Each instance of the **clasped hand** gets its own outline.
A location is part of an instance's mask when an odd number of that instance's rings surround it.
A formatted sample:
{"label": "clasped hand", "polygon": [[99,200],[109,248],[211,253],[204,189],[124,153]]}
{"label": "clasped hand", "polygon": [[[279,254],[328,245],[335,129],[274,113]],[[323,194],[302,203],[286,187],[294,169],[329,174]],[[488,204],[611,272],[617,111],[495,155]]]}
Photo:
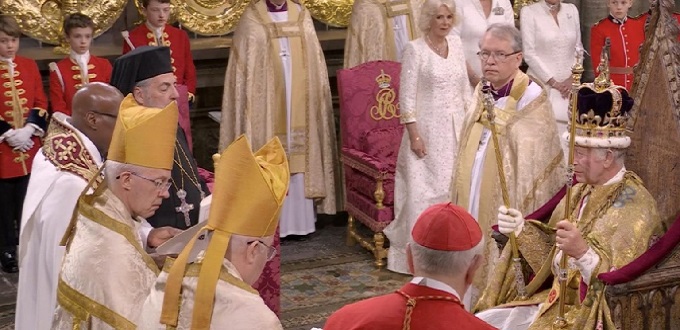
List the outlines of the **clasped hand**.
{"label": "clasped hand", "polygon": [[22,128],[14,130],[8,131],[5,135],[5,139],[12,148],[17,151],[25,152],[29,150],[33,147],[34,143],[31,138],[35,132],[35,128],[31,125],[27,125]]}
{"label": "clasped hand", "polygon": [[574,224],[567,220],[563,220],[557,223],[556,240],[557,247],[569,256],[579,260],[588,251],[589,247],[578,228]]}

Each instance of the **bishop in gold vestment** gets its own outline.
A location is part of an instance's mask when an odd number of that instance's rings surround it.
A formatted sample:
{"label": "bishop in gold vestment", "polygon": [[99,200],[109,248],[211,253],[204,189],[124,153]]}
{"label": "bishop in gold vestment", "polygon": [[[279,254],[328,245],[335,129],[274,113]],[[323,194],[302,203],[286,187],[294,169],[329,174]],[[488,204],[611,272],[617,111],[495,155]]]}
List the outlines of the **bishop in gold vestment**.
{"label": "bishop in gold vestment", "polygon": [[[499,90],[495,103],[496,125],[511,205],[527,213],[535,210],[549,200],[564,184],[563,157],[549,100],[542,87],[519,70],[510,83]],[[503,203],[501,193],[494,146],[490,136],[489,123],[482,103],[481,83],[475,91],[469,113],[464,124],[458,158],[458,163],[452,186],[452,198],[453,202],[467,209],[478,221],[487,239],[485,248],[486,264],[480,268],[471,291],[471,302],[475,301],[476,291],[484,289],[488,274],[498,255],[498,250],[495,243],[491,238],[492,226],[496,221],[497,208]]]}
{"label": "bishop in gold vestment", "polygon": [[[499,230],[503,233],[515,232],[521,255],[534,275],[526,288],[529,299],[517,302],[514,272],[508,270],[511,266],[510,247],[506,246],[496,266],[494,274],[477,307],[481,310],[503,304],[477,314],[480,318],[501,329],[550,329],[558,314],[558,299],[565,299],[565,317],[569,329],[615,329],[604,294],[606,285],[597,278],[598,274],[621,268],[643,253],[654,240],[663,233],[663,226],[658,214],[655,201],[636,174],[626,170],[624,163],[624,151],[630,144],[630,138],[625,135],[625,128],[633,101],[622,86],[609,86],[609,77],[594,84],[583,84],[578,93],[578,116],[575,125],[574,172],[579,183],[573,189],[568,212],[573,222],[566,220],[566,196],[558,205],[547,224],[523,219],[521,211],[499,209],[498,220]],[[561,292],[557,273],[566,273],[566,292]],[[568,257],[567,269],[561,270],[559,264],[564,252]],[[564,136],[569,141],[569,130]]]}
{"label": "bishop in gold vestment", "polygon": [[260,276],[267,260],[271,260],[277,252],[272,246],[281,208],[288,189],[290,175],[285,152],[277,138],[273,139],[254,154],[246,138],[240,137],[224,151],[216,167],[215,184],[208,219],[178,236],[172,241],[182,249],[176,260],[166,265],[144,305],[141,329],[156,329],[175,328],[180,329],[281,330],[282,326],[276,316],[266,305],[252,285]]}
{"label": "bishop in gold vestment", "polygon": [[[173,102],[164,109],[147,108],[136,105],[131,95],[124,100],[119,113],[104,169],[106,177],[104,182],[98,183],[99,174],[95,176],[77,202],[74,215],[62,241],[62,245],[67,244],[57,288],[57,307],[51,329],[136,329],[143,303],[159,272],[157,265],[147,252],[138,231],[145,218],[153,214],[160,205],[160,201],[168,196],[170,173],[173,163],[174,146],[178,117],[177,105]],[[98,184],[93,193],[88,195],[89,187]]]}
{"label": "bishop in gold vestment", "polygon": [[401,61],[403,47],[410,41],[417,39],[420,35],[417,23],[420,18],[420,8],[423,0],[354,0],[353,7],[345,44],[344,67],[349,68],[371,61],[382,60]]}
{"label": "bishop in gold vestment", "polygon": [[254,149],[259,148],[275,136],[280,139],[288,155],[291,177],[290,192],[282,211],[281,237],[291,234],[304,235],[314,231],[315,206],[319,213],[336,214],[336,175],[334,166],[337,159],[335,127],[326,64],[309,12],[298,3],[288,0],[278,3],[267,0],[257,0],[250,3],[244,12],[235,31],[225,79],[220,136],[220,148],[224,148],[242,134],[246,135]]}

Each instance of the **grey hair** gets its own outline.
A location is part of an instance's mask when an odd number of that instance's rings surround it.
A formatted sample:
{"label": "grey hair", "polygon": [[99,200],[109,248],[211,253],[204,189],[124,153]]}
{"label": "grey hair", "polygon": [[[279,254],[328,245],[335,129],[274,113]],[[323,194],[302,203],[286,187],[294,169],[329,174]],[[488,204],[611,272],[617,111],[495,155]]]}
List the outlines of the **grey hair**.
{"label": "grey hair", "polygon": [[456,25],[459,19],[456,10],[456,3],[452,0],[426,0],[421,6],[421,13],[418,22],[418,28],[423,34],[428,32],[431,27],[431,20],[436,14],[440,6],[444,5],[453,15],[453,20],[452,25]]}
{"label": "grey hair", "polygon": [[596,148],[592,150],[595,153],[598,160],[604,160],[608,151],[612,152],[615,164],[622,166],[624,165],[626,151],[624,149],[606,148]]}
{"label": "grey hair", "polygon": [[[521,32],[513,25],[505,23],[494,23],[487,28],[485,35],[488,34],[496,38],[509,41],[511,45],[513,52],[518,52],[522,51],[522,41]],[[480,39],[480,47],[482,41]]]}
{"label": "grey hair", "polygon": [[482,255],[484,244],[484,237],[475,247],[465,251],[443,251],[435,250],[422,246],[411,239],[410,244],[414,268],[432,275],[452,275],[459,274],[468,270],[476,255]]}
{"label": "grey hair", "polygon": [[149,86],[151,82],[154,77],[152,77],[140,81],[135,84],[135,87],[145,88]]}
{"label": "grey hair", "polygon": [[123,163],[111,160],[107,160],[104,165],[104,177],[108,186],[113,187],[117,179],[116,179],[121,173],[126,172],[141,172],[141,167],[135,165]]}

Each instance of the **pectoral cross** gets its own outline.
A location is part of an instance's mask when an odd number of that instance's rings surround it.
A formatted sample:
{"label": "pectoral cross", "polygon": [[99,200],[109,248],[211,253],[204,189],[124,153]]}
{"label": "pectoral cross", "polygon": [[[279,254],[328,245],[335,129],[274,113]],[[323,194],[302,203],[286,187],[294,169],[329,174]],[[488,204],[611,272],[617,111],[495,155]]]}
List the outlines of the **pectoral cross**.
{"label": "pectoral cross", "polygon": [[177,195],[181,202],[180,206],[179,206],[175,208],[176,212],[180,212],[183,213],[186,226],[189,227],[191,226],[191,220],[190,222],[189,212],[194,209],[194,205],[186,202],[186,198],[187,194],[185,190],[181,189],[177,191]]}

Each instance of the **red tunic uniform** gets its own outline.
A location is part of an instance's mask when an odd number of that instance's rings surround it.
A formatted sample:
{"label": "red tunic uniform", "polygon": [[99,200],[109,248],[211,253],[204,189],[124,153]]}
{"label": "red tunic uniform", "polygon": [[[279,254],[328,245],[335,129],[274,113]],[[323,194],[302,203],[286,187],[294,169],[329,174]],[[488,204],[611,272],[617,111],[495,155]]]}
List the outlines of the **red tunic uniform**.
{"label": "red tunic uniform", "polygon": [[63,59],[56,64],[59,73],[55,72],[51,67],[49,81],[49,89],[51,108],[53,112],[62,112],[70,116],[72,107],[72,100],[75,93],[79,89],[85,84],[92,82],[100,82],[109,83],[111,77],[112,67],[110,62],[107,59],[91,56],[88,62],[88,78],[82,78],[79,65],[70,57]]}
{"label": "red tunic uniform", "polygon": [[[160,44],[167,46],[171,49],[171,53],[173,69],[177,79],[177,84],[186,85],[190,94],[194,94],[196,90],[196,72],[190,48],[189,38],[186,32],[177,28],[166,24],[164,28]],[[154,46],[158,46],[154,33],[148,28],[146,24],[142,24],[130,32],[130,40],[135,47],[147,45]],[[123,42],[123,55],[131,50],[127,42]]]}
{"label": "red tunic uniform", "polygon": [[644,41],[644,26],[645,20],[635,19],[627,17],[621,21],[610,15],[594,25],[591,30],[591,39],[590,46],[592,63],[596,75],[599,74],[597,67],[600,62],[600,57],[605,43],[605,39],[609,36],[611,44],[609,62],[610,77],[615,84],[625,87],[628,91],[632,87],[633,79],[633,67],[638,63],[639,57],[640,47]]}
{"label": "red tunic uniform", "polygon": [[[16,56],[13,63],[14,74],[10,76],[10,66],[5,62],[0,61],[0,99],[0,136],[10,129],[18,129],[24,127],[28,123],[35,124],[44,131],[46,127],[47,111],[47,100],[43,88],[42,80],[36,62],[27,58]],[[15,151],[6,141],[0,142],[0,179],[6,179],[23,176],[30,173],[33,157],[42,145],[39,137],[33,135],[34,146],[26,152]]]}
{"label": "red tunic uniform", "polygon": [[410,330],[440,329],[477,330],[496,329],[466,311],[458,299],[450,293],[424,286],[410,283],[400,288],[401,293],[393,293],[365,300],[345,306],[330,316],[323,329],[328,330],[394,330],[403,329],[404,320],[406,316],[407,302],[406,295],[414,299],[416,303],[410,316]]}

